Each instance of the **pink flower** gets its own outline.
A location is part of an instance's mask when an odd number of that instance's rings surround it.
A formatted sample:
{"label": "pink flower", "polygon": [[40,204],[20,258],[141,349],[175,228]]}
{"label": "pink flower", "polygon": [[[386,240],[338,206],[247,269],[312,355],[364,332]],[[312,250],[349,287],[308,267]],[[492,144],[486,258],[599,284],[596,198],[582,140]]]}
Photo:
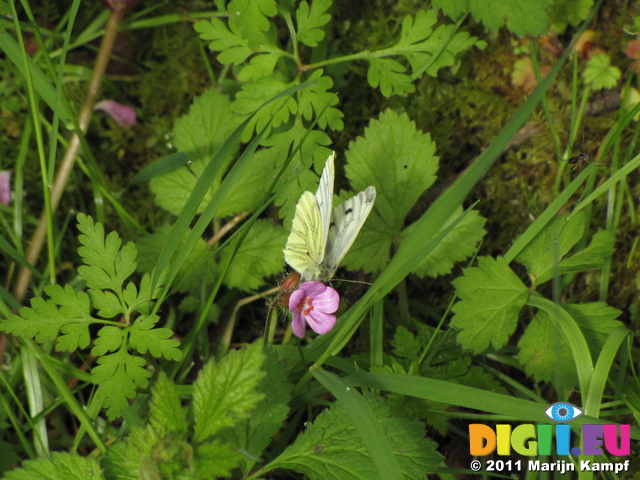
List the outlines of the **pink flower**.
{"label": "pink flower", "polygon": [[292,293],[289,299],[289,311],[293,312],[292,330],[295,335],[301,338],[305,336],[306,324],[307,322],[312,330],[319,334],[325,334],[332,330],[336,322],[336,317],[332,314],[338,309],[340,299],[336,290],[321,283],[316,281],[308,281],[300,284],[297,290]]}
{"label": "pink flower", "polygon": [[136,113],[134,108],[130,106],[121,104],[112,100],[104,100],[94,105],[94,110],[102,110],[111,116],[115,122],[122,127],[127,127],[135,124],[137,118]]}
{"label": "pink flower", "polygon": [[11,174],[11,170],[4,170],[0,172],[0,203],[5,205],[9,204],[11,196],[10,182]]}

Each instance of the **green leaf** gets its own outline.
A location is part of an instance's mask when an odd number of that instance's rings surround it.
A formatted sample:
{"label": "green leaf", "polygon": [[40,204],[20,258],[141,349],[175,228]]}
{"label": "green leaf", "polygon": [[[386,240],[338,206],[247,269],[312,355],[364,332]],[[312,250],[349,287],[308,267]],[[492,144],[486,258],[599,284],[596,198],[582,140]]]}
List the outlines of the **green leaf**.
{"label": "green leaf", "polygon": [[270,348],[266,352],[266,358],[263,369],[267,374],[260,382],[256,391],[265,395],[248,418],[241,421],[233,427],[220,430],[220,437],[239,451],[247,452],[251,455],[245,455],[242,462],[242,470],[246,473],[252,470],[258,458],[262,456],[272,437],[281,429],[289,411],[288,405],[291,398],[292,385],[288,379],[289,372],[283,361],[279,360],[277,354]]}
{"label": "green leaf", "polygon": [[[265,468],[282,468],[306,474],[313,480],[339,478],[343,480],[366,480],[378,478],[370,457],[349,417],[340,403],[336,401],[331,408],[323,411],[283,453]],[[420,422],[393,414],[388,407],[380,398],[364,398],[369,405],[376,420],[383,430],[386,437],[406,479],[424,479],[425,474],[434,472],[441,462],[442,458],[436,450],[436,444],[425,437],[424,427]],[[340,472],[337,478],[335,472]]]}
{"label": "green leaf", "polygon": [[[288,235],[282,226],[273,225],[270,220],[256,220],[251,226],[227,271],[224,282],[227,286],[240,288],[244,290],[253,290],[263,285],[265,277],[274,275],[281,271],[283,266],[283,256],[282,252]],[[220,263],[225,264],[234,251],[237,241],[229,244],[221,253]]]}
{"label": "green leaf", "polygon": [[299,114],[306,120],[312,120],[318,117],[318,126],[324,130],[327,126],[333,130],[340,131],[345,127],[342,120],[343,114],[339,109],[332,107],[338,104],[338,97],[334,94],[327,91],[333,87],[333,80],[327,76],[323,76],[323,71],[319,69],[312,73],[308,80],[318,80],[316,84],[298,93],[298,106]]}
{"label": "green leaf", "polygon": [[92,381],[99,386],[94,396],[101,401],[103,407],[107,409],[107,416],[111,421],[120,416],[125,409],[129,407],[128,399],[135,398],[136,388],[146,388],[151,372],[144,368],[147,362],[142,358],[130,355],[125,349],[121,349],[112,355],[102,356],[96,361],[99,365],[92,370]]}
{"label": "green leaf", "polygon": [[548,316],[544,311],[538,311],[531,321],[518,344],[519,349],[518,360],[524,365],[527,375],[533,375],[537,381],[544,381],[551,382],[556,389],[560,398],[568,394],[578,381],[576,367],[571,354],[571,350],[562,333],[557,330]]}
{"label": "green leaf", "polygon": [[579,326],[589,346],[591,352],[594,359],[596,360],[610,334],[614,329],[624,326],[620,321],[614,320],[621,315],[620,311],[601,302],[584,304],[567,304],[562,306],[576,322]]}
{"label": "green leaf", "polygon": [[91,300],[91,305],[98,310],[98,315],[103,318],[108,319],[113,318],[117,316],[126,314],[126,309],[122,304],[117,296],[113,292],[94,289],[89,289],[87,293],[88,293]]}
{"label": "green leaf", "polygon": [[[5,320],[0,323],[0,330],[9,333],[26,338],[34,338],[36,342],[43,343],[57,339],[56,351],[73,351],[79,348],[86,348],[90,342],[89,327],[91,323],[100,321],[91,317],[89,298],[85,292],[75,292],[71,286],[47,285],[44,292],[52,299],[46,300],[38,297],[31,299],[31,307],[22,307],[19,311],[19,315],[11,315]],[[63,336],[58,337],[61,331]]]}
{"label": "green leaf", "polygon": [[209,21],[201,21],[196,23],[194,27],[203,40],[210,41],[209,48],[214,51],[219,51],[223,52],[216,57],[223,65],[234,64],[240,64],[253,54],[253,50],[248,46],[248,40],[241,37],[241,32],[237,22],[230,23],[231,32],[220,19],[214,17]]}
{"label": "green leaf", "polygon": [[563,32],[569,24],[576,27],[587,18],[593,6],[593,0],[555,0],[547,10],[554,30],[557,33]]}
{"label": "green leaf", "polygon": [[421,351],[423,346],[421,342],[404,326],[398,326],[394,335],[393,340],[391,340],[392,352],[394,356],[413,359],[417,358]]}
{"label": "green leaf", "polygon": [[[478,244],[486,232],[483,227],[486,221],[477,211],[471,211],[442,239],[434,249],[412,272],[420,276],[436,276],[450,273],[455,263],[464,260],[472,255],[476,250]],[[440,231],[444,230],[464,212],[460,206],[450,220],[443,225]],[[410,226],[405,233],[409,233],[412,230]]]}
{"label": "green leaf", "polygon": [[614,252],[615,235],[608,231],[601,231],[594,234],[591,242],[586,248],[572,256],[562,260],[559,265],[559,270],[563,273],[575,273],[601,267],[606,263]]}
{"label": "green leaf", "polygon": [[[276,187],[278,194],[275,200],[275,204],[280,207],[279,216],[284,219],[285,228],[290,228],[297,202],[304,191],[316,191],[318,187],[319,177],[309,168],[315,164],[317,173],[321,171],[325,164],[327,158],[331,153],[331,149],[325,147],[332,144],[331,138],[324,132],[319,130],[309,130],[303,123],[301,117],[296,117],[291,129],[275,133],[263,142],[263,145],[272,147],[258,151],[256,155],[265,165],[273,165],[272,173],[280,169],[289,154],[289,150],[296,147],[305,139],[301,149],[295,154]],[[291,181],[294,176],[295,180]]]}
{"label": "green leaf", "polygon": [[[486,44],[464,32],[455,32],[455,25],[440,25],[433,29],[437,22],[437,10],[431,10],[418,12],[415,17],[407,16],[403,21],[400,39],[395,46],[372,53],[367,59],[371,62],[368,73],[368,82],[375,87],[379,85],[384,96],[389,97],[395,94],[412,93],[415,88],[412,81],[424,72],[435,77],[441,68],[453,65],[458,54],[474,45],[480,48],[484,48]],[[413,75],[407,74],[405,66],[400,62],[384,57],[399,56],[405,57],[411,67]]]}
{"label": "green leaf", "polygon": [[155,430],[163,435],[170,432],[173,436],[177,435],[180,438],[186,438],[188,427],[186,411],[181,405],[179,393],[175,385],[167,376],[165,372],[161,371],[151,391],[151,400],[149,404],[149,408],[150,414],[149,423]]}
{"label": "green leaf", "polygon": [[485,350],[491,345],[494,349],[499,349],[506,344],[511,334],[515,331],[519,313],[529,297],[529,290],[512,271],[503,257],[495,259],[488,257],[478,257],[478,267],[465,269],[463,276],[456,279],[453,283],[460,301],[453,306],[454,316],[451,322],[453,328],[461,330],[458,334],[458,342],[465,347],[477,354]]}
{"label": "green leaf", "polygon": [[237,77],[241,82],[245,82],[259,79],[273,74],[278,61],[282,58],[290,58],[289,54],[278,47],[277,42],[277,28],[272,24],[265,34],[259,49],[250,61],[248,65],[243,66],[238,73]]}
{"label": "green leaf", "polygon": [[405,73],[407,69],[402,64],[395,60],[386,58],[371,59],[367,74],[367,79],[370,85],[375,88],[380,87],[381,93],[388,98],[394,95],[401,95],[405,93],[414,93],[415,87],[410,76]]}
{"label": "green leaf", "polygon": [[[248,115],[254,112],[267,101],[293,85],[270,76],[261,78],[254,82],[244,83],[231,106],[232,111],[240,115]],[[297,114],[298,108],[296,100],[291,96],[287,96],[264,106],[259,110],[251,120],[243,132],[242,141],[246,143],[253,135],[254,130],[260,131],[268,126],[265,136],[269,134],[271,130],[287,122],[291,115]]]}
{"label": "green leaf", "polygon": [[378,192],[374,208],[343,264],[352,269],[363,269],[367,272],[372,272],[382,269],[389,260],[390,248],[394,238],[398,238],[405,222],[405,217],[425,190],[435,182],[439,159],[435,155],[435,145],[430,136],[419,131],[406,114],[399,115],[389,110],[382,113],[379,120],[372,120],[366,129],[364,138],[360,137],[350,144],[346,155],[348,160],[345,170],[352,187],[357,191],[363,190],[370,185],[375,186]]}
{"label": "green leaf", "polygon": [[[228,96],[211,87],[201,95],[195,98],[187,113],[176,120],[173,129],[173,136],[175,145],[178,150],[188,155],[192,163],[200,160],[209,162],[228,137],[231,131],[241,123],[240,119],[229,110],[231,102]],[[226,166],[220,170],[225,170]]]}
{"label": "green leaf", "polygon": [[615,239],[614,235],[607,231],[598,232],[594,235],[590,244],[583,250],[570,257],[563,258],[576,243],[582,238],[586,225],[586,217],[582,211],[568,218],[566,217],[553,219],[515,259],[526,266],[533,285],[540,285],[557,276],[572,273],[582,272],[602,266],[613,253]]}
{"label": "green leaf", "polygon": [[6,472],[3,479],[8,480],[98,480],[104,479],[100,465],[94,457],[90,456],[84,457],[64,452],[53,452],[50,459],[44,458],[24,461],[22,468]]}
{"label": "green leaf", "polygon": [[98,331],[96,340],[94,342],[94,346],[91,353],[95,356],[101,356],[109,352],[115,351],[120,349],[126,337],[126,332],[124,328],[120,328],[113,326],[105,326]]}
{"label": "green leaf", "polygon": [[[571,349],[563,333],[553,327],[553,323],[544,311],[539,310],[527,328],[518,345],[520,352],[518,359],[525,367],[527,374],[535,376],[537,380],[542,380],[551,382],[561,395],[569,393],[578,380],[575,362],[572,356]],[[586,340],[592,355],[597,358],[611,332],[623,324],[615,319],[621,314],[619,310],[608,306],[602,302],[579,305],[569,304],[562,306],[579,326]]]}
{"label": "green leaf", "polygon": [[487,2],[483,0],[471,0],[469,7],[475,20],[483,22],[490,30],[496,31],[506,23],[506,27],[512,32],[519,36],[532,35],[544,35],[547,31],[547,27],[549,20],[547,10],[551,4],[551,0],[503,0],[499,2]]}
{"label": "green leaf", "polygon": [[434,8],[440,9],[446,15],[455,20],[469,9],[470,0],[458,0],[454,1],[448,0],[434,0],[432,4]]}
{"label": "green leaf", "polygon": [[327,13],[332,4],[332,0],[314,0],[311,6],[304,0],[299,4],[296,12],[297,32],[297,40],[310,47],[317,47],[319,42],[323,40],[325,33],[322,28],[325,25],[331,20],[331,15]]}
{"label": "green leaf", "polygon": [[248,46],[253,50],[257,50],[263,38],[264,34],[269,29],[270,23],[267,17],[275,16],[277,12],[277,8],[275,0],[233,0],[228,4],[227,9],[229,13],[229,23],[233,31],[236,24],[239,31],[244,39],[248,40]]}
{"label": "green leaf", "polygon": [[[210,249],[204,240],[199,239],[186,258],[179,271],[173,286],[175,290],[182,292],[197,291],[201,288],[205,288],[216,279],[217,264],[211,253]],[[139,239],[137,243],[140,250],[139,265],[140,271],[151,272],[155,266],[158,256],[169,237],[172,228],[165,225],[160,227],[151,235]],[[180,245],[179,250],[191,231],[187,230]],[[141,289],[139,300],[148,300],[149,297],[144,297]],[[150,284],[145,288],[150,289]],[[143,281],[140,286],[145,285]]]}
{"label": "green leaf", "polygon": [[221,477],[230,478],[232,470],[238,466],[243,458],[243,454],[235,448],[228,444],[224,444],[217,440],[214,440],[197,446],[194,459],[195,469],[199,478],[217,478]]}
{"label": "green leaf", "polygon": [[83,234],[77,237],[82,245],[78,251],[86,266],[79,266],[78,271],[90,288],[101,289],[110,289],[116,292],[120,292],[124,281],[135,271],[136,267],[135,259],[137,254],[136,248],[133,242],[128,242],[124,247],[120,248],[122,243],[116,232],[112,232],[105,238],[103,226],[99,223],[94,223],[92,218],[82,213],[77,214],[78,228]]}
{"label": "green leaf", "polygon": [[[189,169],[179,168],[167,174],[153,178],[149,185],[155,196],[155,200],[158,205],[173,214],[178,215],[182,210],[204,168],[227,138],[229,133],[239,122],[239,117],[230,110],[231,103],[228,97],[214,89],[210,89],[201,96],[195,99],[188,113],[176,120],[173,133],[176,147],[187,155],[192,162]],[[220,166],[216,177],[212,183],[210,189],[204,197],[197,211],[201,213],[220,183],[233,156],[229,155],[225,164]],[[243,209],[239,207],[226,200],[218,211],[221,217],[237,213]]]}
{"label": "green leaf", "polygon": [[182,357],[181,351],[177,348],[179,341],[171,338],[173,334],[172,330],[168,328],[154,328],[155,324],[159,321],[159,317],[155,315],[142,315],[137,318],[129,330],[129,337],[130,347],[135,349],[140,353],[144,355],[148,351],[153,356],[157,358],[163,357],[169,360],[179,361]]}
{"label": "green leaf", "polygon": [[568,253],[573,246],[582,238],[586,227],[586,217],[583,211],[569,217],[555,218],[540,232],[534,238],[515,259],[526,267],[533,285],[537,285],[552,278],[556,274],[559,260]]}
{"label": "green leaf", "polygon": [[585,84],[590,85],[594,90],[603,89],[609,89],[615,87],[620,79],[621,75],[621,72],[619,68],[610,65],[610,60],[609,55],[601,54],[593,57],[588,62],[584,72],[584,78]]}
{"label": "green leaf", "polygon": [[161,371],[151,391],[151,399],[149,403],[149,423],[143,428],[132,428],[126,439],[113,445],[108,449],[104,465],[106,476],[112,479],[131,479],[148,478],[152,479],[169,478],[193,478],[193,451],[187,440],[189,425],[187,420],[186,409],[182,407],[178,390],[165,373]]}
{"label": "green leaf", "polygon": [[256,387],[265,374],[261,368],[265,358],[260,340],[237,351],[232,351],[217,364],[213,358],[208,362],[200,372],[193,386],[193,412],[195,423],[194,438],[195,442],[202,442],[216,433],[222,428],[234,425],[241,420],[249,416],[254,408],[262,399],[264,395],[256,391]]}

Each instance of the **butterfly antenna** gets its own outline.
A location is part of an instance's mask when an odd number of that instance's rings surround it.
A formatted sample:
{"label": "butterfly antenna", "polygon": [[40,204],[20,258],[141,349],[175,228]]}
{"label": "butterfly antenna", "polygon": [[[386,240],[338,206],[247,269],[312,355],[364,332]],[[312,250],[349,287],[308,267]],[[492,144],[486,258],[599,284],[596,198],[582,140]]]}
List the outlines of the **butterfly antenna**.
{"label": "butterfly antenna", "polygon": [[337,279],[335,278],[330,281],[336,281],[349,283],[353,283],[366,285],[371,286],[372,284],[368,282],[356,280],[342,279]]}

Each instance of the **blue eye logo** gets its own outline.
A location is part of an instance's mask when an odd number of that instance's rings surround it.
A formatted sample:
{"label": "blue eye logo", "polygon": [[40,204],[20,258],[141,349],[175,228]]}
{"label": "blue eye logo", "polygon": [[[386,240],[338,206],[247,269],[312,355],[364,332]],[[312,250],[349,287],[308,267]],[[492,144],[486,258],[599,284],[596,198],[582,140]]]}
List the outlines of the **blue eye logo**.
{"label": "blue eye logo", "polygon": [[573,420],[579,417],[585,413],[576,406],[566,402],[557,402],[552,404],[545,410],[545,414],[552,420],[556,422],[568,422]]}

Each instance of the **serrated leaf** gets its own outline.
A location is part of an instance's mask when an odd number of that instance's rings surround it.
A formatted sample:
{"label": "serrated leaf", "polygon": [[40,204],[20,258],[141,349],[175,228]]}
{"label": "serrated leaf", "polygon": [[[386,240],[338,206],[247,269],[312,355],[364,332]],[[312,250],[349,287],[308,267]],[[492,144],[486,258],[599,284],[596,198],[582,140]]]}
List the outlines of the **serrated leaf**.
{"label": "serrated leaf", "polygon": [[222,428],[234,425],[242,419],[247,417],[262,398],[263,394],[256,392],[256,388],[261,379],[265,374],[261,368],[265,358],[260,340],[239,350],[230,352],[217,365],[213,357],[200,372],[193,386],[193,414],[195,422],[194,441],[201,442],[212,436]]}
{"label": "serrated leaf", "polygon": [[277,8],[275,0],[234,0],[229,3],[227,8],[229,12],[229,25],[235,24],[239,27],[242,37],[248,41],[248,46],[253,50],[257,50],[263,38],[264,34],[269,28],[270,23],[267,17],[275,16],[277,12]]}
{"label": "serrated leaf", "polygon": [[[465,32],[455,32],[453,25],[440,25],[433,29],[437,22],[437,10],[424,10],[418,12],[414,17],[410,16],[405,17],[402,23],[401,35],[396,45],[373,53],[367,58],[371,63],[367,74],[370,85],[375,87],[379,85],[384,96],[389,97],[395,94],[412,93],[415,89],[412,81],[424,72],[435,77],[441,68],[453,65],[458,54],[474,45],[480,48],[485,48],[486,44]],[[405,66],[398,61],[388,58],[381,57],[402,56],[406,58],[413,71],[412,75],[407,74]]]}
{"label": "serrated leaf", "polygon": [[579,240],[582,236],[586,227],[586,217],[580,213],[567,219],[555,219],[526,247],[516,259],[526,266],[533,284],[537,286],[557,276],[569,273],[576,273],[593,269],[602,266],[613,253],[615,239],[614,235],[607,231],[596,232],[593,237],[590,244],[584,249],[570,257],[562,258]]}
{"label": "serrated leaf", "polygon": [[610,59],[608,55],[602,54],[593,57],[588,62],[584,72],[584,80],[586,84],[591,86],[594,90],[603,89],[609,89],[616,86],[621,76],[621,71],[616,67],[610,65]]}
{"label": "serrated leaf", "polygon": [[542,311],[538,311],[527,327],[525,332],[518,343],[519,352],[518,359],[525,368],[527,375],[532,375],[539,381],[551,382],[557,390],[560,397],[567,394],[577,382],[577,372],[572,357],[570,348],[560,331],[556,329],[546,313]]}
{"label": "serrated leaf", "polygon": [[575,244],[582,238],[586,225],[586,217],[583,212],[579,212],[575,215],[559,218],[555,218],[540,232],[536,236],[516,258],[517,261],[525,265],[533,284],[538,285],[554,276],[557,272],[559,260],[566,255]]}
{"label": "serrated leaf", "polygon": [[[200,288],[205,288],[215,280],[217,268],[216,261],[205,241],[199,239],[182,265],[173,285],[174,289],[180,292],[193,291],[198,292]],[[154,234],[139,239],[137,243],[140,250],[139,261],[140,271],[151,272],[156,264],[157,258],[168,238],[171,228],[165,225],[157,228]],[[138,299],[146,302],[149,297],[145,297],[142,290]],[[184,235],[185,240],[191,231],[187,230]],[[145,288],[150,289],[150,284]],[[141,285],[145,285],[144,281]]]}
{"label": "serrated leaf", "polygon": [[319,127],[322,129],[330,128],[337,131],[343,130],[344,126],[342,119],[343,113],[333,106],[338,104],[338,98],[335,94],[328,92],[333,86],[333,80],[327,76],[323,76],[323,70],[316,70],[308,79],[308,81],[317,80],[316,84],[308,88],[298,92],[298,106],[299,114],[306,120],[312,120],[317,118]]}
{"label": "serrated leaf", "polygon": [[565,30],[568,24],[570,24],[575,27],[587,18],[593,6],[593,0],[555,0],[547,10],[555,32],[559,33]]}
{"label": "serrated leaf", "polygon": [[[313,480],[322,480],[338,478],[342,480],[361,480],[378,478],[368,453],[349,418],[338,401],[331,408],[323,411],[287,449],[266,468],[283,468],[306,474]],[[424,427],[420,422],[404,417],[393,415],[388,406],[377,398],[364,398],[371,407],[376,420],[384,430],[385,436],[406,478],[411,479],[423,479],[425,474],[435,471],[441,462],[441,457],[436,450],[436,444],[425,437]]]}
{"label": "serrated leaf", "polygon": [[601,231],[594,234],[590,244],[584,249],[572,256],[562,260],[559,265],[559,269],[561,273],[575,273],[589,270],[603,266],[608,260],[614,252],[615,235],[608,231]]}
{"label": "serrated leaf", "polygon": [[621,314],[620,310],[611,307],[602,302],[596,302],[585,304],[567,304],[562,306],[576,322],[582,331],[592,354],[593,358],[597,358],[605,343],[609,336],[610,332],[619,327],[625,326],[621,322],[616,320]]}
{"label": "serrated leaf", "polygon": [[[528,375],[534,375],[537,380],[550,381],[559,392],[567,394],[577,382],[577,373],[569,344],[561,331],[554,328],[553,324],[544,311],[538,311],[526,330],[518,345],[520,350],[519,361],[524,365]],[[593,357],[597,358],[611,331],[623,325],[615,319],[620,315],[620,311],[601,302],[578,305],[568,304],[562,306],[581,329]]]}
{"label": "serrated leaf", "polygon": [[332,4],[332,0],[314,0],[310,8],[307,1],[301,1],[296,12],[297,34],[297,40],[310,47],[317,47],[319,42],[323,40],[325,34],[322,28],[325,25],[331,20],[331,16],[327,12]]}
{"label": "serrated leaf", "polygon": [[547,12],[547,8],[551,5],[551,0],[505,0],[498,2],[487,2],[483,0],[470,0],[469,8],[474,18],[483,23],[491,30],[496,31],[506,23],[506,27],[512,32],[519,36],[532,35],[544,35],[547,31],[547,27],[549,20]]}
{"label": "serrated leaf", "polygon": [[[450,273],[455,263],[464,260],[472,255],[476,250],[478,244],[486,232],[483,227],[486,221],[477,211],[471,211],[442,239],[434,249],[412,272],[420,276],[436,276]],[[463,213],[463,208],[459,207],[449,220],[444,223],[440,231],[445,229]],[[410,229],[406,229],[408,234]]]}
{"label": "serrated leaf", "polygon": [[175,385],[167,376],[165,372],[161,371],[151,391],[151,399],[149,405],[150,416],[149,421],[155,430],[164,435],[169,432],[174,436],[178,436],[178,438],[186,438],[188,427],[186,412],[181,403],[178,391]]}
{"label": "serrated leaf", "polygon": [[105,238],[103,226],[99,223],[94,223],[92,219],[82,213],[77,214],[78,228],[83,234],[78,236],[78,239],[83,246],[78,248],[78,252],[86,265],[79,267],[78,271],[90,288],[101,289],[110,289],[116,292],[121,291],[123,283],[136,269],[136,248],[134,242],[129,242],[121,248],[121,241],[116,232],[112,232]]}
{"label": "serrated leaf", "polygon": [[[283,250],[288,234],[282,226],[277,226],[267,220],[256,220],[245,237],[227,271],[224,282],[227,286],[239,288],[243,290],[253,290],[263,285],[265,277],[274,275],[281,271],[283,266]],[[220,264],[225,264],[233,253],[236,245],[237,241],[229,244],[221,253]]]}
{"label": "serrated leaf", "polygon": [[248,40],[241,37],[239,28],[236,22],[230,24],[231,30],[227,29],[226,25],[219,19],[214,17],[209,21],[201,21],[196,23],[194,27],[203,40],[210,41],[209,48],[214,51],[221,51],[222,53],[216,57],[223,65],[233,64],[240,64],[250,56],[254,51],[248,46]]}
{"label": "serrated leaf", "polygon": [[[11,315],[5,320],[0,323],[0,330],[26,338],[34,338],[36,342],[43,343],[58,339],[56,346],[56,351],[72,351],[78,348],[84,348],[88,345],[89,327],[91,323],[100,321],[91,317],[89,298],[85,292],[75,292],[71,286],[48,285],[44,292],[52,298],[48,301],[38,297],[31,299],[31,307],[22,307],[19,311],[19,315]],[[58,337],[61,330],[66,327],[64,338]]]}
{"label": "serrated leaf", "polygon": [[[231,103],[228,97],[213,88],[194,100],[188,113],[176,120],[173,132],[175,145],[179,150],[187,155],[192,162],[189,168],[179,168],[167,174],[153,178],[150,183],[157,204],[177,216],[182,210],[204,168],[227,138],[231,130],[237,126],[241,119],[230,110]],[[219,166],[218,173],[211,186],[198,208],[200,214],[220,184],[230,162],[233,157],[233,152],[227,157],[227,162]],[[221,217],[238,212],[237,207],[226,200],[217,212]]]}
{"label": "serrated leaf", "polygon": [[441,9],[443,13],[450,17],[451,19],[456,20],[464,13],[468,10],[470,0],[458,0],[454,1],[448,0],[434,0],[432,4],[434,8]]}
{"label": "serrated leaf", "polygon": [[266,358],[263,369],[267,374],[260,382],[257,388],[258,392],[265,395],[248,418],[243,420],[233,427],[221,430],[220,437],[239,451],[247,452],[251,455],[245,455],[242,462],[242,470],[246,473],[252,470],[256,462],[255,459],[260,458],[269,444],[271,437],[279,431],[288,415],[289,409],[288,405],[291,398],[292,385],[288,379],[289,372],[283,361],[279,360],[276,352],[269,348],[266,352]]}
{"label": "serrated leaf", "polygon": [[422,349],[422,344],[405,326],[398,326],[394,334],[393,340],[391,340],[392,352],[394,356],[413,359],[417,358]]}
{"label": "serrated leaf", "polygon": [[90,456],[84,457],[64,452],[53,452],[50,459],[46,458],[42,458],[35,460],[28,460],[24,462],[22,468],[6,472],[2,479],[9,480],[100,480],[104,479],[100,465],[96,459]]}
{"label": "serrated leaf", "polygon": [[232,469],[237,468],[243,458],[242,453],[230,445],[224,444],[216,440],[197,446],[194,459],[195,469],[198,474],[198,478],[216,478],[223,477],[230,478]]}
{"label": "serrated leaf", "polygon": [[111,421],[122,415],[123,411],[129,407],[128,399],[135,398],[136,388],[146,388],[148,384],[148,379],[152,374],[144,368],[147,363],[144,359],[127,353],[123,348],[111,355],[102,356],[96,361],[99,365],[92,370],[92,382],[98,385],[95,395],[100,400],[103,407],[107,409],[107,416]]}
{"label": "serrated leaf", "polygon": [[178,349],[179,341],[171,338],[173,334],[172,330],[168,328],[154,328],[155,324],[159,321],[159,317],[155,315],[142,315],[135,320],[129,331],[129,338],[130,346],[143,355],[148,351],[153,356],[157,358],[163,357],[169,360],[179,361],[182,357],[182,352]]}
{"label": "serrated leaf", "polygon": [[378,192],[374,208],[357,239],[343,263],[353,269],[363,268],[367,273],[382,269],[389,259],[390,246],[394,238],[398,237],[404,225],[405,217],[423,192],[435,182],[439,159],[435,155],[435,145],[430,136],[419,131],[406,114],[399,115],[389,110],[382,113],[379,120],[372,120],[366,129],[364,138],[360,137],[351,143],[347,155],[346,175],[355,191],[360,191],[371,185],[375,186]]}
{"label": "serrated leaf", "polygon": [[506,344],[511,334],[515,331],[519,313],[529,297],[529,290],[512,271],[503,257],[495,259],[488,257],[479,257],[477,267],[465,269],[463,276],[456,279],[453,283],[460,301],[453,306],[454,316],[451,322],[452,327],[459,330],[458,341],[464,347],[470,349],[476,354],[486,350],[491,345],[494,349],[499,349]]}
{"label": "serrated leaf", "polygon": [[[237,94],[236,99],[231,106],[232,111],[240,115],[248,115],[254,112],[267,101],[293,85],[283,82],[271,76],[261,78],[254,82],[245,83]],[[292,96],[288,96],[270,103],[259,110],[251,120],[243,132],[242,138],[243,142],[249,141],[255,131],[261,131],[267,126],[266,137],[272,129],[276,128],[289,120],[291,115],[295,115],[298,110],[297,102]]]}
{"label": "serrated leaf", "polygon": [[[324,166],[327,158],[331,153],[331,149],[325,147],[332,144],[331,138],[324,132],[319,130],[310,130],[304,126],[302,120],[298,115],[290,129],[275,133],[263,141],[263,145],[271,148],[261,150],[255,153],[265,164],[273,166],[272,176],[278,171],[286,159],[291,149],[296,147],[304,140],[302,147],[294,156],[275,189],[279,192],[274,203],[280,207],[279,216],[284,219],[285,228],[290,228],[296,205],[300,197],[304,191],[316,191],[320,175],[315,175],[309,166],[316,165],[316,171],[320,172]],[[289,181],[295,176],[295,181]]]}

